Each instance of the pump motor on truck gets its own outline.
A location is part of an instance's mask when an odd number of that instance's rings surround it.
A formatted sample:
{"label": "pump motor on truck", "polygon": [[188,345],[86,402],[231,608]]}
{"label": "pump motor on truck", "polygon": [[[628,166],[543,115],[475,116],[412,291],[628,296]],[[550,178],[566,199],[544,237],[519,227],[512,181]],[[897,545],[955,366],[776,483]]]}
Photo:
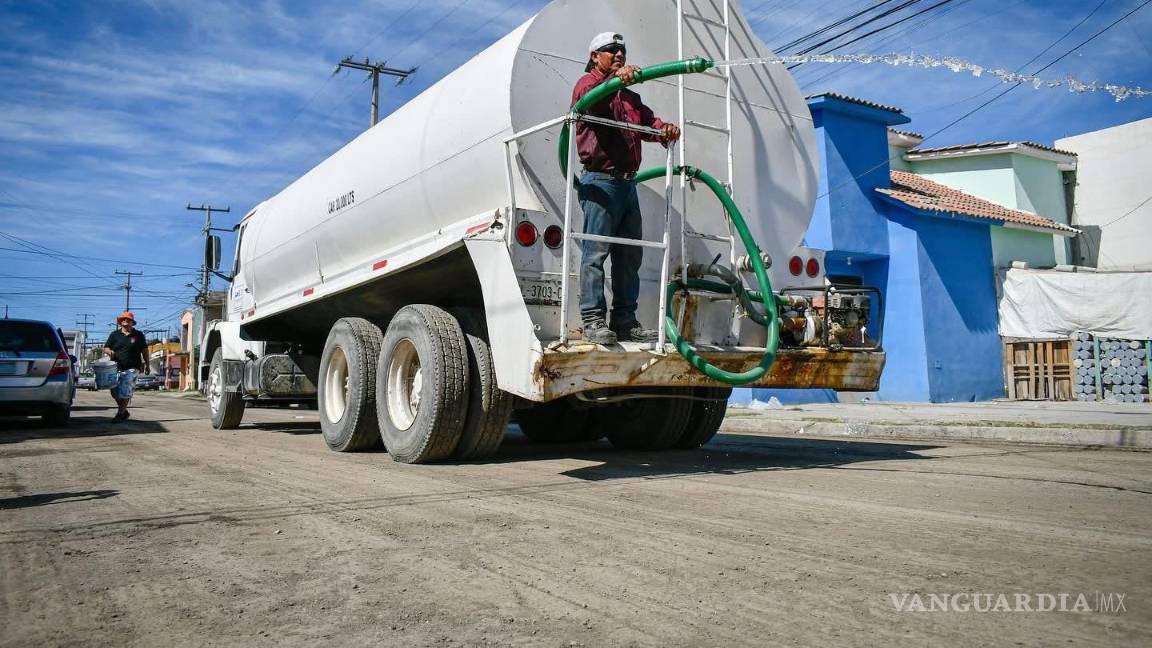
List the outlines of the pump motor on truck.
{"label": "pump motor on truck", "polygon": [[[247,407],[291,403],[316,404],[326,446],[341,453],[384,446],[396,461],[412,463],[483,459],[496,453],[512,420],[529,439],[543,443],[600,440],[628,450],[695,449],[711,440],[721,425],[733,386],[875,391],[883,368],[881,293],[875,288],[838,280],[824,271],[824,252],[801,245],[817,198],[818,153],[812,116],[795,81],[782,64],[723,68],[712,62],[770,55],[734,2],[557,0],[244,216],[238,226],[236,250],[229,278],[224,319],[206,324],[198,369],[216,429],[238,428]],[[569,102],[573,85],[584,72],[589,36],[603,31],[605,17],[628,38],[628,61],[638,63],[643,100],[684,132],[677,146],[644,145],[644,160],[659,161],[636,176],[644,222],[642,239],[615,242],[644,247],[638,318],[660,338],[603,345],[583,341],[578,301],[581,211],[574,198],[574,125],[581,120],[610,128],[643,128],[590,116]],[[615,92],[615,80],[596,90]]]}

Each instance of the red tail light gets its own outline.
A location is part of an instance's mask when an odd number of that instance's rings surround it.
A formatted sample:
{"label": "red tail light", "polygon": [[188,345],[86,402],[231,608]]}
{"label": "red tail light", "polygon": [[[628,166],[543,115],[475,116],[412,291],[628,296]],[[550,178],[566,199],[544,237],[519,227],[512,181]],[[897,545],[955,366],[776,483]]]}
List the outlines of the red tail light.
{"label": "red tail light", "polygon": [[552,249],[558,249],[563,243],[563,233],[562,228],[556,225],[552,225],[545,229],[543,236],[544,245]]}
{"label": "red tail light", "polygon": [[789,271],[794,276],[799,276],[803,272],[804,266],[803,260],[798,256],[793,256],[789,261]]}
{"label": "red tail light", "polygon": [[526,247],[534,245],[538,238],[538,231],[534,225],[527,221],[522,221],[517,227],[515,233],[516,239],[519,244]]}
{"label": "red tail light", "polygon": [[814,278],[818,276],[820,272],[820,265],[818,261],[814,258],[810,258],[806,265],[806,273],[809,277]]}
{"label": "red tail light", "polygon": [[49,376],[65,374],[69,373],[71,369],[71,361],[68,355],[65,351],[60,351],[49,373]]}

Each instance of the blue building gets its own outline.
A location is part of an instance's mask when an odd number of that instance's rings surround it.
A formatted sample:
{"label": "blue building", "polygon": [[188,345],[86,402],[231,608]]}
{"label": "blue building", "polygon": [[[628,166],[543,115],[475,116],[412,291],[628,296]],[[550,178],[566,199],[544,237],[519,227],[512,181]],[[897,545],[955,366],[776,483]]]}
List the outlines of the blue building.
{"label": "blue building", "polygon": [[[877,398],[890,401],[954,402],[987,400],[1003,396],[1002,348],[998,330],[992,235],[989,228],[1011,226],[1062,234],[1071,228],[1033,213],[1009,208],[912,173],[891,168],[889,146],[890,128],[910,121],[900,109],[836,94],[821,94],[809,98],[821,156],[819,198],[803,245],[827,250],[825,265],[828,277],[878,287],[884,295],[883,343],[888,356]],[[734,404],[775,396],[783,402],[835,402],[838,396],[830,390],[754,390],[736,390]]]}

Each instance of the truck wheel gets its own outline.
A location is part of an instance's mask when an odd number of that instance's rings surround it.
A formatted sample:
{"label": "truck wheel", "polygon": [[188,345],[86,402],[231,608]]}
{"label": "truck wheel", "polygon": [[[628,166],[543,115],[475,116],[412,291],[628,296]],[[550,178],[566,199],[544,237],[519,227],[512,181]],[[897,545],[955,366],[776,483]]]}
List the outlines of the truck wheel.
{"label": "truck wheel", "polygon": [[358,451],[376,446],[380,440],[375,403],[376,395],[376,364],[381,342],[381,330],[369,321],[359,318],[342,318],[334,324],[329,334],[321,356],[319,375],[318,396],[321,426],[324,439],[330,449],[340,452]]}
{"label": "truck wheel", "polygon": [[468,346],[459,324],[449,313],[435,306],[421,304],[405,306],[391,319],[380,350],[376,386],[376,400],[381,437],[394,460],[403,463],[426,463],[450,458],[459,443],[467,412],[469,391]]}
{"label": "truck wheel", "polygon": [[499,389],[489,345],[481,336],[470,332],[464,335],[468,345],[469,379],[468,408],[459,442],[452,456],[456,459],[466,460],[488,458],[497,451],[504,438],[510,418],[513,402],[510,395]]}
{"label": "truck wheel", "polygon": [[217,350],[214,354],[211,361],[207,389],[207,396],[210,409],[212,427],[216,429],[235,429],[239,427],[245,410],[245,403],[240,393],[226,391],[223,373],[223,359],[221,350]]}
{"label": "truck wheel", "polygon": [[719,399],[710,401],[692,401],[691,412],[686,426],[679,440],[675,443],[674,447],[680,449],[695,449],[709,442],[719,430],[725,416],[727,407],[727,400],[732,392],[732,388],[714,387],[693,388],[694,396],[701,398]]}
{"label": "truck wheel", "polygon": [[559,399],[528,409],[516,411],[517,421],[523,434],[531,440],[540,443],[577,443],[597,441],[604,437],[604,433],[596,423],[590,409],[577,409],[566,399]]}
{"label": "truck wheel", "polygon": [[[596,411],[596,419],[600,422],[610,442],[619,449],[630,450],[665,450],[673,447],[682,436],[691,412],[693,401],[680,398],[643,398],[624,401],[618,404],[604,407]],[[654,393],[665,395],[681,394],[690,395],[690,390],[683,388],[660,390]]]}

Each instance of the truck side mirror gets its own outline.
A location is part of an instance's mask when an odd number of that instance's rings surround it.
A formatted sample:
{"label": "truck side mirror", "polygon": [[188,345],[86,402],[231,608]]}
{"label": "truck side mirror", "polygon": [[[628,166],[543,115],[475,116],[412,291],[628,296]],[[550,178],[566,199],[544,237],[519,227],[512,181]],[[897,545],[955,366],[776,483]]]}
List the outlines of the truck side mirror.
{"label": "truck side mirror", "polygon": [[221,257],[221,240],[219,236],[213,235],[209,235],[205,241],[204,263],[208,270],[213,272],[218,271]]}

